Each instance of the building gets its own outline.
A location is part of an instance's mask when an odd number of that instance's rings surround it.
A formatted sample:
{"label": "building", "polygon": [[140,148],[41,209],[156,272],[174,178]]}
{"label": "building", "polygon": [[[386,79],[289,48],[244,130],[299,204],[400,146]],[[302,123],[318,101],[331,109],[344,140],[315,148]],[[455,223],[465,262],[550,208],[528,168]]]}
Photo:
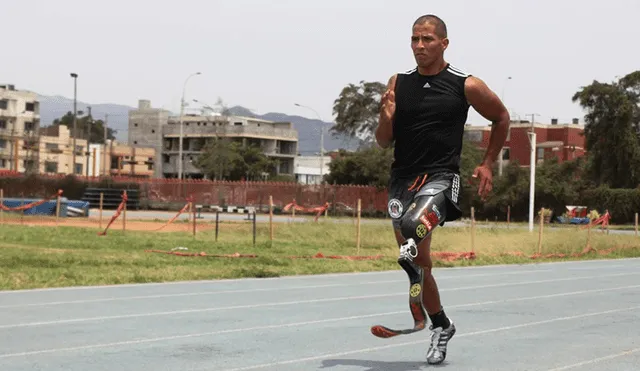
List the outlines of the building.
{"label": "building", "polygon": [[87,139],[76,138],[76,147],[75,166],[73,165],[72,138],[70,130],[66,125],[55,125],[40,129],[39,146],[40,163],[38,169],[39,173],[52,174],[74,174],[79,176],[86,175],[87,164],[90,158],[87,154]]}
{"label": "building", "polygon": [[37,99],[37,94],[31,92],[16,90],[14,85],[0,85],[0,170],[23,172],[32,172],[37,171],[39,160],[38,131],[40,124],[40,104]]}
{"label": "building", "polygon": [[[294,175],[294,162],[298,149],[298,135],[291,122],[276,122],[238,116],[225,116],[216,114],[204,115],[188,114],[183,116],[183,178],[202,178],[203,174],[194,164],[208,140],[216,137],[227,138],[240,142],[244,145],[257,144],[268,157],[277,160],[278,164],[273,175]],[[160,163],[161,169],[156,168],[156,174],[166,178],[177,178],[179,172],[178,157],[179,153],[180,117],[170,116],[168,111],[152,108],[148,100],[141,100],[137,109],[129,112],[129,143],[134,147],[139,146],[154,147],[156,151],[156,167]]]}
{"label": "building", "polygon": [[155,166],[156,150],[152,147],[144,147],[121,144],[113,140],[107,140],[106,145],[102,144],[89,144],[90,161],[89,176],[122,176],[140,178],[151,178],[155,177],[156,170]]}
{"label": "building", "polygon": [[150,101],[146,100],[139,100],[138,109],[129,111],[128,144],[134,147],[140,147],[153,148],[155,154],[154,159],[154,178],[162,178],[164,175],[162,158],[163,128],[167,125],[170,115],[169,111],[152,107]]}
{"label": "building", "polygon": [[294,161],[294,173],[297,182],[303,184],[321,184],[323,176],[330,173],[330,163],[333,157],[329,156],[297,156]]}
{"label": "building", "polygon": [[[579,123],[578,119],[574,118],[571,123],[560,124],[557,119],[552,119],[550,124],[535,123],[534,128],[536,135],[536,155],[537,163],[541,163],[546,159],[557,157],[560,162],[569,161],[582,156],[586,153],[585,146],[584,125]],[[529,167],[531,153],[528,133],[533,128],[530,121],[512,121],[505,145],[503,148],[502,161],[503,166],[507,166],[512,161],[517,161],[522,167]],[[492,126],[475,126],[467,125],[465,129],[465,137],[485,150],[488,146]]]}

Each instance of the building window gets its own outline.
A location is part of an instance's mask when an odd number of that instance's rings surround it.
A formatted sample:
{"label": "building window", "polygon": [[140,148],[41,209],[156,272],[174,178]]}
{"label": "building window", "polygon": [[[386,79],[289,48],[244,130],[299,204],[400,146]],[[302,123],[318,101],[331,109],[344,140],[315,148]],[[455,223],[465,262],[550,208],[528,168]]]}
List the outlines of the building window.
{"label": "building window", "polygon": [[80,163],[76,163],[75,166],[75,174],[82,174],[83,172],[83,165]]}
{"label": "building window", "polygon": [[6,168],[6,160],[4,159],[0,159],[0,168]]}
{"label": "building window", "polygon": [[0,139],[0,149],[5,149],[6,147],[6,143],[7,143],[5,139]]}
{"label": "building window", "polygon": [[45,172],[48,173],[57,173],[58,171],[58,163],[55,162],[45,161]]}
{"label": "building window", "polygon": [[35,126],[33,122],[25,122],[24,125],[24,129],[27,131],[33,131]]}
{"label": "building window", "polygon": [[543,148],[538,148],[537,151],[537,159],[539,160],[543,160],[544,158],[545,153],[545,149]]}
{"label": "building window", "polygon": [[6,120],[0,120],[0,129],[6,129]]}
{"label": "building window", "polygon": [[8,108],[8,100],[4,99],[2,100],[0,100],[0,109],[5,110]]}
{"label": "building window", "polygon": [[25,111],[32,112],[36,111],[35,110],[35,104],[31,102],[32,103],[28,102],[25,105]]}
{"label": "building window", "polygon": [[33,160],[23,160],[23,166],[27,172],[33,171],[35,168],[35,161]]}
{"label": "building window", "polygon": [[510,148],[503,148],[503,152],[502,157],[503,160],[507,160],[507,162],[510,158]]}

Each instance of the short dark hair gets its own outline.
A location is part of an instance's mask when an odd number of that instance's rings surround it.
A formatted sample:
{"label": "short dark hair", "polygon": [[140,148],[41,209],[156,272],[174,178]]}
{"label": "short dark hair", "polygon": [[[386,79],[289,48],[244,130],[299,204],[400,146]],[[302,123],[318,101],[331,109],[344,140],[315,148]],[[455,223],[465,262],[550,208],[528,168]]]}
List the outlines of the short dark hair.
{"label": "short dark hair", "polygon": [[440,38],[447,38],[447,27],[445,23],[442,19],[435,15],[431,14],[427,14],[419,17],[414,23],[413,26],[419,25],[427,23],[431,23],[435,25],[436,33]]}

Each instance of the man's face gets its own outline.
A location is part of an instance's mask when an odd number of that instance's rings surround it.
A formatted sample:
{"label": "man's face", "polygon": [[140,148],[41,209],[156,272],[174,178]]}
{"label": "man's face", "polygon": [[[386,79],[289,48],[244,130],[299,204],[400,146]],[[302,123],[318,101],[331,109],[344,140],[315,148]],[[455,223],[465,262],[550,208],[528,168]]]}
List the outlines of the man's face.
{"label": "man's face", "polygon": [[411,39],[411,45],[416,61],[419,66],[427,66],[442,56],[449,43],[448,39],[438,37],[435,27],[432,23],[428,22],[426,23],[414,26]]}

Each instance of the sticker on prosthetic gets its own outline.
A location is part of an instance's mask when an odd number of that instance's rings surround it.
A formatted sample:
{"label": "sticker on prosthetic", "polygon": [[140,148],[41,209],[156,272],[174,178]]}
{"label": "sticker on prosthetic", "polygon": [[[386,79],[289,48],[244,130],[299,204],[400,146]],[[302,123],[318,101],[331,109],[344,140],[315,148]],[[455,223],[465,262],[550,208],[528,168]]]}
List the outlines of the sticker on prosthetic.
{"label": "sticker on prosthetic", "polygon": [[434,227],[438,225],[440,221],[439,215],[440,213],[436,205],[433,206],[434,211],[426,212],[425,210],[426,216],[425,214],[421,215],[419,219],[422,224],[418,225],[416,229],[416,235],[420,238],[425,238],[426,234],[432,231]]}

